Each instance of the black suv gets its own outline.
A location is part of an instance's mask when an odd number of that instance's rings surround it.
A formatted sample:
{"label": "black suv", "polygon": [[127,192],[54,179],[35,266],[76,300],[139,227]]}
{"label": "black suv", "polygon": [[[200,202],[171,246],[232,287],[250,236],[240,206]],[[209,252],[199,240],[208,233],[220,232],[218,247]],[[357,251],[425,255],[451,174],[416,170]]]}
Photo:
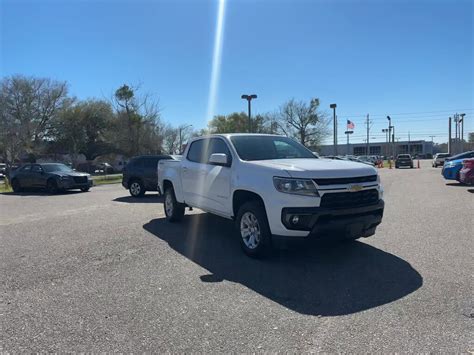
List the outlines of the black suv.
{"label": "black suv", "polygon": [[395,166],[397,169],[403,166],[412,168],[414,167],[413,162],[413,160],[410,154],[399,154],[395,162]]}
{"label": "black suv", "polygon": [[157,165],[160,160],[165,159],[173,159],[173,157],[169,155],[158,155],[154,156],[140,156],[132,158],[124,168],[122,182],[123,187],[129,190],[131,195],[135,197],[142,197],[146,191],[157,191],[158,187]]}

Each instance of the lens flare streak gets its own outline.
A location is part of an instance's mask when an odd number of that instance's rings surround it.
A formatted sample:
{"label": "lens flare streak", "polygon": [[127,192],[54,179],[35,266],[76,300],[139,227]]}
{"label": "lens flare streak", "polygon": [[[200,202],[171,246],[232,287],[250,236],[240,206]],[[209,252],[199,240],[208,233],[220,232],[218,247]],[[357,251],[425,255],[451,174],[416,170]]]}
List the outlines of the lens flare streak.
{"label": "lens flare streak", "polygon": [[218,0],[218,10],[216,24],[216,30],[214,40],[214,46],[212,62],[212,67],[211,76],[207,109],[206,120],[212,119],[215,113],[217,99],[217,95],[220,76],[224,31],[225,14],[226,0]]}

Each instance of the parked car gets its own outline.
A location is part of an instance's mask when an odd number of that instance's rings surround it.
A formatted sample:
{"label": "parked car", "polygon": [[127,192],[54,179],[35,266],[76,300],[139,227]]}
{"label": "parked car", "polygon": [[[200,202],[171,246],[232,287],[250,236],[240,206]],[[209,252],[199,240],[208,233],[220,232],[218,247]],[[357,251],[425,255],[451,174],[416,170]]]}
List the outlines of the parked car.
{"label": "parked car", "polygon": [[6,174],[6,164],[4,163],[0,163],[0,178],[3,178]]}
{"label": "parked car", "polygon": [[158,191],[158,183],[157,168],[159,160],[168,159],[175,159],[177,158],[170,155],[148,155],[144,156],[133,157],[123,169],[122,186],[130,192],[131,196],[136,197],[142,197],[146,191]]}
{"label": "parked car", "polygon": [[88,191],[93,184],[89,174],[77,172],[64,164],[56,163],[44,163],[42,164],[27,164],[16,170],[11,173],[11,184],[14,192],[18,192],[26,188],[46,188],[51,194],[60,191],[75,189],[79,189],[84,192]]}
{"label": "parked car", "polygon": [[396,159],[395,162],[395,168],[406,167],[414,168],[413,160],[410,154],[399,154]]}
{"label": "parked car", "polygon": [[470,151],[456,155],[445,160],[445,162],[441,173],[445,179],[450,180],[455,180],[460,181],[460,171],[463,166],[463,162],[465,159],[474,158],[474,151]]}
{"label": "parked car", "polygon": [[436,154],[435,155],[433,159],[432,166],[433,167],[437,168],[436,167],[444,165],[445,159],[450,157],[450,154],[448,153],[438,153]]}
{"label": "parked car", "polygon": [[358,156],[357,158],[360,162],[373,166],[375,166],[374,162],[367,156]]}
{"label": "parked car", "polygon": [[463,166],[460,171],[459,174],[459,181],[464,184],[470,185],[474,185],[474,159],[465,159],[463,162]]}
{"label": "parked car", "polygon": [[273,240],[307,238],[341,238],[353,240],[373,235],[377,226],[381,223],[384,208],[383,193],[377,169],[364,164],[341,160],[317,159],[313,153],[297,142],[287,137],[261,134],[225,134],[194,138],[188,146],[181,161],[160,161],[158,165],[159,189],[164,192],[164,209],[168,222],[178,222],[184,217],[185,207],[196,207],[211,213],[234,220],[243,251],[250,256],[262,256],[270,247]]}

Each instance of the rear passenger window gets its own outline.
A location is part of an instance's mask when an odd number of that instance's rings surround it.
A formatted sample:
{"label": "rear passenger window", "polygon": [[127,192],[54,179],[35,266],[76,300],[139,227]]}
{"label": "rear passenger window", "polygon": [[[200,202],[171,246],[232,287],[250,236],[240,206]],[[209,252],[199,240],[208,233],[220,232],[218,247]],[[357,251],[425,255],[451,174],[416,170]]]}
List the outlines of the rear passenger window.
{"label": "rear passenger window", "polygon": [[147,158],[149,159],[145,159],[144,164],[145,168],[150,169],[156,169],[158,164],[158,158]]}

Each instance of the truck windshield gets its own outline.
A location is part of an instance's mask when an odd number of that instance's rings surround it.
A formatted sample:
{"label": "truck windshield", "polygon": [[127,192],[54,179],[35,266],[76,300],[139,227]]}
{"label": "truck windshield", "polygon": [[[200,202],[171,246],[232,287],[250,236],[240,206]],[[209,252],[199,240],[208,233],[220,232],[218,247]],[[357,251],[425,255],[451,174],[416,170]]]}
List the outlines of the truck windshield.
{"label": "truck windshield", "polygon": [[318,158],[310,151],[300,144],[289,138],[276,136],[232,136],[231,140],[240,158],[249,161],[260,160],[283,159],[305,158],[316,159]]}

